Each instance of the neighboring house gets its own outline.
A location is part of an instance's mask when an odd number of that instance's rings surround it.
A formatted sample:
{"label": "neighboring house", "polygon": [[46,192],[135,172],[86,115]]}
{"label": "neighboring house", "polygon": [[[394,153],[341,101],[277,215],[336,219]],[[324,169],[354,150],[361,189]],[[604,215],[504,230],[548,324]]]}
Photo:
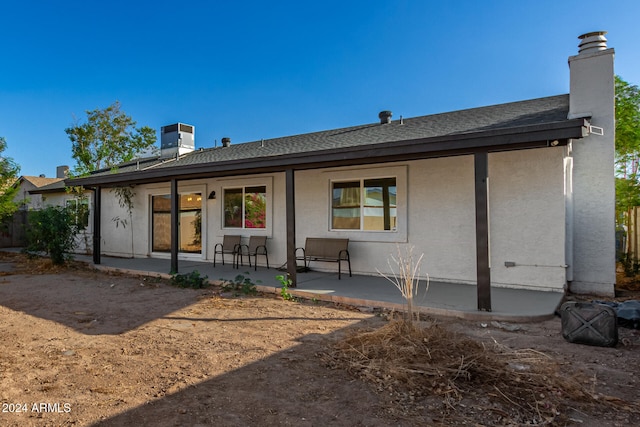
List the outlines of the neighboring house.
{"label": "neighboring house", "polygon": [[[94,262],[100,263],[100,255],[168,258],[167,270],[177,270],[181,259],[212,260],[214,247],[227,234],[266,235],[271,265],[286,265],[292,280],[296,281],[295,248],[303,246],[306,237],[348,237],[353,273],[377,275],[379,270],[389,274],[388,261],[399,245],[412,244],[415,253],[424,253],[423,271],[433,280],[477,285],[479,309],[491,310],[491,287],[509,287],[540,290],[586,292],[613,295],[615,279],[614,204],[614,128],[613,49],[607,48],[603,32],[581,36],[579,54],[570,58],[570,94],[393,121],[390,112],[381,112],[377,123],[239,144],[223,139],[223,147],[194,150],[194,127],[182,124],[162,127],[162,155],[120,165],[116,172],[107,169],[67,183],[94,190]],[[110,188],[132,185],[135,195],[130,227],[118,229],[114,217],[127,215]],[[335,264],[316,263],[313,268],[335,271]]]}
{"label": "neighboring house", "polygon": [[57,183],[61,183],[64,187],[64,176],[55,178],[48,178],[42,175],[37,177],[33,176],[21,176],[14,185],[20,187],[14,199],[14,201],[20,205],[20,210],[40,209],[44,206],[43,202],[43,198],[41,194],[30,194],[30,192],[49,185]]}
{"label": "neighboring house", "polygon": [[0,234],[0,247],[22,247],[25,243],[25,229],[27,221],[27,211],[33,209],[41,209],[43,206],[43,199],[41,195],[37,194],[32,195],[30,192],[54,183],[60,183],[64,186],[64,180],[65,176],[59,173],[57,178],[48,178],[43,175],[39,176],[21,176],[16,180],[12,186],[18,189],[13,200],[18,206],[18,211],[14,214],[12,218],[5,223]]}

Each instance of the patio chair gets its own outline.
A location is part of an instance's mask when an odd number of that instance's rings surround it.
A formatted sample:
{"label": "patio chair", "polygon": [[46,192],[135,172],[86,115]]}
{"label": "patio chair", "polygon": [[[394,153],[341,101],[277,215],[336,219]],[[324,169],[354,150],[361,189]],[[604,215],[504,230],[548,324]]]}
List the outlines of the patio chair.
{"label": "patio chair", "polygon": [[231,264],[235,266],[236,262],[236,257],[238,253],[241,242],[241,235],[224,235],[222,243],[217,243],[214,247],[214,258],[213,262],[214,268],[216,265],[216,257],[219,253],[222,258],[222,265],[225,266],[225,254],[231,254],[233,259]]}
{"label": "patio chair", "polygon": [[249,265],[251,268],[251,257],[254,256],[254,270],[257,271],[257,255],[264,255],[266,260],[267,269],[269,269],[268,254],[266,244],[266,236],[250,236],[249,243],[248,245],[240,245],[236,260],[236,268],[238,265],[238,258],[242,266],[243,264],[243,256],[247,255],[249,261]]}

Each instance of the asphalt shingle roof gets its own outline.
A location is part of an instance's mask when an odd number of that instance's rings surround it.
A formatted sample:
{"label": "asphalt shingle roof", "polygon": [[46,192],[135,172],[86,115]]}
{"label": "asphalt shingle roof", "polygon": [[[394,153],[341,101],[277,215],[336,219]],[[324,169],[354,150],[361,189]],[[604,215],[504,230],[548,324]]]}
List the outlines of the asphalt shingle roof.
{"label": "asphalt shingle roof", "polygon": [[438,137],[454,137],[466,134],[477,134],[488,131],[567,121],[569,109],[569,94],[555,96],[437,114],[396,120],[384,125],[379,122],[343,128],[235,144],[229,146],[197,150],[183,155],[178,158],[149,158],[136,160],[119,166],[116,170],[106,170],[94,172],[93,176],[103,176],[138,171],[167,168],[187,168],[191,166],[261,158],[274,158],[278,156],[307,153],[312,156],[316,152],[357,147],[373,147],[377,144]]}

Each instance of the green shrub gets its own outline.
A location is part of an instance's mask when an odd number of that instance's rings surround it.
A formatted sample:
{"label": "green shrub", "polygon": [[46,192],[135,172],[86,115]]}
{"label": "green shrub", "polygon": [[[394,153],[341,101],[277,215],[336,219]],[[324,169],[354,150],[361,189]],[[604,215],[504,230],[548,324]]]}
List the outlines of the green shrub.
{"label": "green shrub", "polygon": [[33,253],[44,252],[50,256],[53,264],[58,265],[64,264],[66,260],[71,259],[70,251],[71,253],[76,245],[75,237],[78,233],[79,229],[76,219],[75,211],[66,207],[54,206],[49,206],[43,209],[30,211],[28,214],[28,228],[26,232],[27,243],[25,249],[26,253]]}
{"label": "green shrub", "polygon": [[197,269],[191,272],[186,274],[172,274],[170,281],[170,284],[176,286],[184,288],[188,288],[201,289],[210,286],[207,280],[208,276],[201,276]]}
{"label": "green shrub", "polygon": [[[247,276],[240,274],[236,276],[233,280],[220,279],[222,282],[221,287],[222,291],[227,292],[233,292],[235,296],[244,295],[254,295],[258,293],[256,286],[251,280],[248,272],[244,272]],[[262,281],[258,280],[257,282],[259,283]]]}

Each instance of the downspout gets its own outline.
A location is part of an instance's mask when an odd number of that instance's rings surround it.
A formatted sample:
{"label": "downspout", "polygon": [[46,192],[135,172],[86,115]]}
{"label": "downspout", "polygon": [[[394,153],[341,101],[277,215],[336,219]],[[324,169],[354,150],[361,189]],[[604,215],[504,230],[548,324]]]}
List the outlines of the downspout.
{"label": "downspout", "polygon": [[573,281],[574,261],[574,238],[574,212],[573,189],[573,181],[572,183],[573,171],[572,142],[570,142],[565,148],[564,162],[565,170],[565,242],[565,263],[567,266],[565,279],[568,285]]}

